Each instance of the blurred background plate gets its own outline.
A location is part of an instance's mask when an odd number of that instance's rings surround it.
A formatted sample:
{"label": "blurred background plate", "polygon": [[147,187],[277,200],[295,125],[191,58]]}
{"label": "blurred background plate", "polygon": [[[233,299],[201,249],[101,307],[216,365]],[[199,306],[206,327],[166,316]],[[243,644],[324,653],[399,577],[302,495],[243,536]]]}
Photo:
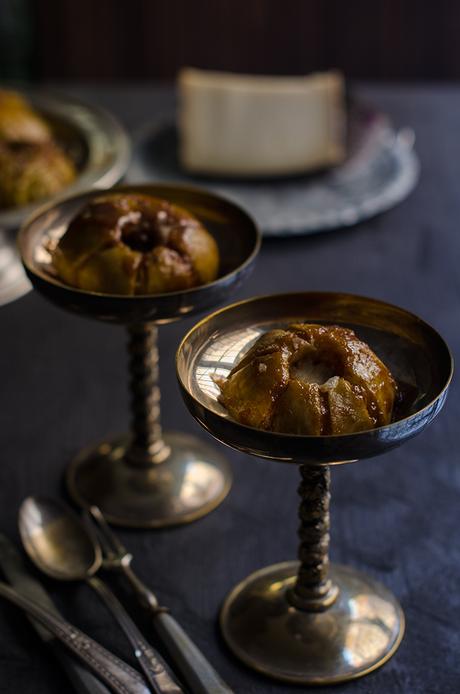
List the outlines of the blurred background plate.
{"label": "blurred background plate", "polygon": [[[121,179],[129,166],[130,156],[130,142],[127,134],[121,125],[109,112],[57,93],[31,89],[23,90],[14,88],[25,96],[36,110],[42,114],[52,127],[55,137],[75,162],[78,170],[78,175],[75,181],[60,192],[56,199],[69,196],[94,187],[108,188]],[[16,231],[22,223],[36,208],[50,200],[43,199],[30,205],[0,210],[0,304],[5,304],[25,294],[31,287],[23,271],[16,249]]]}
{"label": "blurred background plate", "polygon": [[248,180],[224,179],[190,175],[181,168],[178,157],[178,133],[173,120],[148,126],[141,132],[136,140],[133,162],[129,172],[129,182],[156,180],[195,183],[230,198],[248,210],[255,218],[265,236],[287,236],[315,233],[349,226],[389,209],[407,197],[417,183],[420,166],[414,150],[414,133],[409,129],[395,131],[387,117],[370,106],[358,102],[350,106],[348,116],[348,156],[343,164],[327,171],[289,178]]}

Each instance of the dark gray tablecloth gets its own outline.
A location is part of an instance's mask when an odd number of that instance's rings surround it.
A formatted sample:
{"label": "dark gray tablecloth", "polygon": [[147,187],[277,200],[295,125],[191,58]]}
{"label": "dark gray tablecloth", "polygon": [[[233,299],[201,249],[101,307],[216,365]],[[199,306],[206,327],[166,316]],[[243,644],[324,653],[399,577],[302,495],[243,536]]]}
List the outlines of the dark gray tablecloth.
{"label": "dark gray tablecloth", "polygon": [[[460,420],[458,389],[454,383],[446,408],[427,432],[386,456],[333,470],[332,559],[356,566],[385,583],[400,598],[408,622],[405,638],[395,657],[380,670],[347,686],[317,690],[366,694],[446,694],[460,691],[460,511],[460,468],[455,440]],[[395,303],[419,314],[443,334],[455,353],[460,345],[460,87],[380,87],[360,86],[357,91],[390,114],[396,125],[414,127],[423,170],[420,185],[408,200],[387,214],[348,230],[306,238],[265,242],[255,271],[238,296],[295,290],[335,290],[366,294]],[[29,493],[60,494],[63,468],[80,448],[127,427],[128,405],[123,330],[64,314],[33,293],[0,310],[0,415],[1,419],[0,530],[17,539],[16,516],[19,503]],[[259,567],[296,556],[297,470],[225,450],[234,465],[235,482],[228,498],[216,512],[186,527],[160,532],[124,532],[120,534],[138,558],[136,569],[155,588],[162,602],[169,606],[238,694],[274,694],[297,689],[261,678],[235,661],[220,640],[215,621],[221,601],[234,584]],[[20,613],[2,603],[0,607],[0,692],[61,694],[70,690],[66,680]],[[172,97],[166,90],[146,87],[119,89],[81,87],[66,91],[112,109],[134,134],[143,124],[171,111]],[[121,655],[127,654],[126,643],[87,587],[47,583],[67,617]],[[207,437],[185,410],[176,383],[172,357],[179,340],[195,319],[160,329],[163,426]]]}

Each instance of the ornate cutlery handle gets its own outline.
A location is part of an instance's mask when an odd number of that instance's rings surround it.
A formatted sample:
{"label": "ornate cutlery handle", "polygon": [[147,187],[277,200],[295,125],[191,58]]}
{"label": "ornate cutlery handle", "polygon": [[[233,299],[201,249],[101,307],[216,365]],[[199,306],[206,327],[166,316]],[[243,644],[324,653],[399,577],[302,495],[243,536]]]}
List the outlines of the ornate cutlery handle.
{"label": "ornate cutlery handle", "polygon": [[148,690],[141,675],[132,668],[64,619],[58,618],[48,611],[19,593],[5,583],[0,582],[0,595],[25,611],[36,619],[60,640],[110,687],[117,694],[147,694]]}
{"label": "ornate cutlery handle", "polygon": [[100,679],[81,662],[72,655],[63,643],[53,637],[49,645],[54,655],[59,662],[66,673],[73,687],[78,694],[109,694],[109,689]]}
{"label": "ornate cutlery handle", "polygon": [[100,578],[94,576],[87,581],[102,599],[121,627],[134,649],[134,653],[149,683],[156,694],[184,694],[184,691],[171,676],[165,663],[161,657],[145,639],[133,621],[112,591]]}

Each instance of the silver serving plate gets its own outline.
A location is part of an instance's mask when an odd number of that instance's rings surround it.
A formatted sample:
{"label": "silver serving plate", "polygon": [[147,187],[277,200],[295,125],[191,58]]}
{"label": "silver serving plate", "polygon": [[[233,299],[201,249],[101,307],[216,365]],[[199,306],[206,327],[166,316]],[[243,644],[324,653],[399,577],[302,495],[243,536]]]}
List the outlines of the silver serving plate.
{"label": "silver serving plate", "polygon": [[139,182],[148,180],[179,181],[204,185],[208,189],[232,199],[250,212],[265,236],[291,236],[321,232],[349,226],[370,218],[394,206],[407,197],[416,185],[419,174],[419,162],[413,148],[415,137],[410,129],[395,131],[388,117],[370,106],[355,101],[348,109],[348,154],[346,160],[338,167],[308,175],[279,178],[242,180],[192,176],[181,168],[178,158],[178,134],[173,120],[148,126],[139,137],[129,175],[130,182]]}
{"label": "silver serving plate", "polygon": [[[36,110],[42,114],[51,125],[58,140],[76,163],[79,173],[75,181],[51,200],[56,200],[97,187],[104,188],[112,186],[122,178],[129,165],[131,149],[128,135],[118,121],[107,111],[60,94],[35,90],[25,90],[24,94]],[[24,273],[16,248],[16,231],[28,216],[44,203],[51,199],[43,199],[30,205],[0,210],[0,305],[8,303],[28,292],[31,286]]]}

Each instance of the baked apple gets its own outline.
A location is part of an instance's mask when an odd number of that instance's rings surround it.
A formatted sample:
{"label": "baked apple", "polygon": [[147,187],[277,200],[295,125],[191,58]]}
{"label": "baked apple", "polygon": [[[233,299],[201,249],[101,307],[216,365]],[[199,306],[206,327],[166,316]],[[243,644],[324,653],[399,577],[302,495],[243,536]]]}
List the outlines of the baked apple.
{"label": "baked apple", "polygon": [[0,143],[0,208],[5,208],[27,204],[56,194],[72,182],[76,176],[75,165],[57,145],[50,141],[42,143]]}
{"label": "baked apple", "polygon": [[329,435],[346,434],[370,429],[390,423],[396,394],[396,384],[389,370],[375,354],[352,330],[337,326],[323,326],[316,324],[294,324],[283,330],[273,330],[261,336],[225,379],[216,380],[221,390],[219,399],[233,418],[246,425],[278,432],[309,435]]}
{"label": "baked apple", "polygon": [[166,201],[148,195],[114,193],[99,196],[89,202],[79,214],[72,220],[53,253],[52,260],[54,268],[61,279],[70,285],[89,291],[122,295],[151,294],[184,290],[213,281],[218,275],[219,257],[216,241],[196,218],[187,211]]}
{"label": "baked apple", "polygon": [[33,110],[25,99],[17,92],[0,89],[0,140],[11,142],[45,143],[51,140],[51,132],[49,127],[43,118]]}

